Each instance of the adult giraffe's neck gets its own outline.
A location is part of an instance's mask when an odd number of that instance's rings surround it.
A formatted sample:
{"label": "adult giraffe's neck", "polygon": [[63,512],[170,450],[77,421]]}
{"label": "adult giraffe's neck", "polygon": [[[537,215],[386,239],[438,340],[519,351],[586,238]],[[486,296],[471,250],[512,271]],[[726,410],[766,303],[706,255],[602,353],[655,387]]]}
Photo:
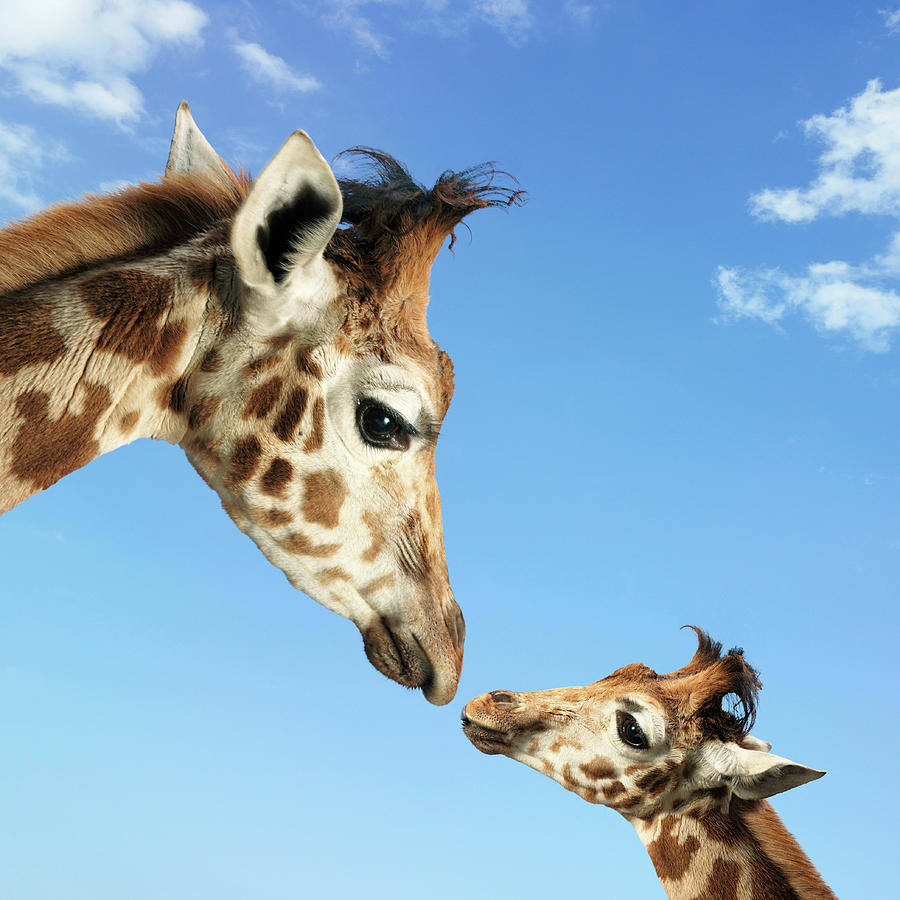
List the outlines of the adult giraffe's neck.
{"label": "adult giraffe's neck", "polygon": [[184,433],[186,419],[180,406],[187,371],[201,362],[203,350],[221,327],[220,303],[209,303],[218,278],[216,254],[186,245],[159,256],[104,267],[68,278],[48,281],[0,297],[0,513],[7,510],[100,455],[142,436],[177,442]]}
{"label": "adult giraffe's neck", "polygon": [[650,855],[659,878],[670,900],[834,900],[835,896],[822,879],[802,849],[784,826],[771,805],[764,801],[744,801],[733,797],[728,813],[694,811],[662,814],[650,820],[632,820]]}

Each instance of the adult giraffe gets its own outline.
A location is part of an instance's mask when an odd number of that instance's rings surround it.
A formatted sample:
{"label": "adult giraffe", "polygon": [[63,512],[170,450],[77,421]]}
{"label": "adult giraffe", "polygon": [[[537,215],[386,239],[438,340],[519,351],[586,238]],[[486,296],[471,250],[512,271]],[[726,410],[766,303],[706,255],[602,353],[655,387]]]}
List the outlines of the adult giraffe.
{"label": "adult giraffe", "polygon": [[435,442],[452,394],[452,364],[427,333],[426,312],[430,266],[452,229],[472,210],[516,202],[520,193],[494,184],[489,166],[443,175],[431,191],[418,186],[395,160],[378,151],[356,150],[373,169],[368,179],[338,181],[305,132],[294,132],[254,182],[230,170],[212,149],[183,103],[179,108],[166,173],[161,181],[53,207],[0,233],[0,513],[102,454],[144,436],[179,444],[236,523],[296,587],[358,626],[371,664],[390,678],[421,690],[436,705],[453,698],[461,666],[465,623],[449,586],[434,465]]}

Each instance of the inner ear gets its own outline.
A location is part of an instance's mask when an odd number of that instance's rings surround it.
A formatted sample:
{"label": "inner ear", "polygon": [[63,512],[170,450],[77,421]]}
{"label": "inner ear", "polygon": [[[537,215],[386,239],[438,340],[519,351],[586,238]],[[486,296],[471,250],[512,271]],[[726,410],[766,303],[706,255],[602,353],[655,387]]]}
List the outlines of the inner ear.
{"label": "inner ear", "polygon": [[289,273],[295,256],[303,250],[306,236],[329,228],[333,212],[332,206],[322,194],[310,186],[306,186],[288,205],[272,210],[257,230],[257,244],[276,285],[282,283]]}

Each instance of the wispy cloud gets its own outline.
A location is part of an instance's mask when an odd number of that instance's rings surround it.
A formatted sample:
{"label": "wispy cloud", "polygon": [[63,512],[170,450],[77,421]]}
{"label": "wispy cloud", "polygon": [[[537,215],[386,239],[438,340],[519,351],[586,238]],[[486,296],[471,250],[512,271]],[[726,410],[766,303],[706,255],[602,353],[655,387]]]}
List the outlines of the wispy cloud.
{"label": "wispy cloud", "polygon": [[594,5],[590,3],[580,2],[580,0],[567,0],[564,7],[566,13],[579,25],[587,25],[592,21],[595,10]]}
{"label": "wispy cloud", "polygon": [[37,102],[61,105],[95,117],[128,125],[143,113],[143,96],[131,77],[147,68],[160,47],[197,42],[208,18],[200,8],[184,0],[68,0],[64,3],[47,0],[0,0],[0,68],[8,72],[17,90]]}
{"label": "wispy cloud", "polygon": [[245,42],[235,39],[231,45],[241,61],[241,66],[252,79],[277,91],[310,92],[318,90],[322,87],[321,82],[313,76],[298,73],[282,58],[272,54],[256,43]]}
{"label": "wispy cloud", "polygon": [[64,146],[58,143],[48,144],[40,138],[33,128],[22,124],[0,122],[0,199],[10,204],[14,209],[13,215],[28,214],[44,205],[34,186],[38,171],[46,161],[58,162],[68,159],[69,155]]}
{"label": "wispy cloud", "polygon": [[887,9],[883,10],[879,10],[879,14],[883,17],[886,26],[890,32],[895,33],[900,32],[900,8],[896,8],[892,10]]}
{"label": "wispy cloud", "polygon": [[[313,6],[324,24],[347,35],[354,43],[383,58],[388,58],[392,41],[384,21],[388,12],[393,11],[403,24],[418,30],[432,30],[444,36],[465,36],[473,25],[486,25],[497,31],[509,42],[517,46],[525,43],[534,26],[530,0],[317,0]],[[572,16],[571,6],[577,12],[588,8],[588,4],[569,1],[567,11]]]}
{"label": "wispy cloud", "polygon": [[750,198],[751,212],[762,219],[778,219],[788,222],[808,222],[821,215],[837,215],[850,212],[900,215],[900,88],[885,92],[877,79],[869,82],[862,93],[830,115],[817,115],[802,123],[808,135],[821,141],[825,146],[819,158],[819,174],[806,188],[765,189]]}
{"label": "wispy cloud", "polygon": [[[803,123],[806,133],[825,144],[818,160],[819,174],[804,188],[766,189],[750,197],[750,211],[761,220],[778,220],[789,223],[807,223],[821,216],[837,216],[849,213],[889,215],[900,219],[900,88],[886,92],[878,80],[872,80],[862,93],[830,115],[816,115]],[[793,313],[802,315],[824,334],[847,334],[868,351],[885,352],[900,325],[900,231],[894,232],[887,252],[857,265],[841,260],[810,263],[803,274],[789,274],[777,268],[742,269],[720,265],[714,280],[722,319],[754,318],[776,326]]]}

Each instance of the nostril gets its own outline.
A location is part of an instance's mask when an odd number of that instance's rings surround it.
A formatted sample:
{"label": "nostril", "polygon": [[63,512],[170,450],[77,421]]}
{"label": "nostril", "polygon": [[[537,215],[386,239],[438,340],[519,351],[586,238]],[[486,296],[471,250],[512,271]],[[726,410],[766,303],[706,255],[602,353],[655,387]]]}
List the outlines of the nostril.
{"label": "nostril", "polygon": [[497,704],[512,704],[515,698],[513,694],[507,691],[498,690],[490,692],[490,696],[493,702]]}

